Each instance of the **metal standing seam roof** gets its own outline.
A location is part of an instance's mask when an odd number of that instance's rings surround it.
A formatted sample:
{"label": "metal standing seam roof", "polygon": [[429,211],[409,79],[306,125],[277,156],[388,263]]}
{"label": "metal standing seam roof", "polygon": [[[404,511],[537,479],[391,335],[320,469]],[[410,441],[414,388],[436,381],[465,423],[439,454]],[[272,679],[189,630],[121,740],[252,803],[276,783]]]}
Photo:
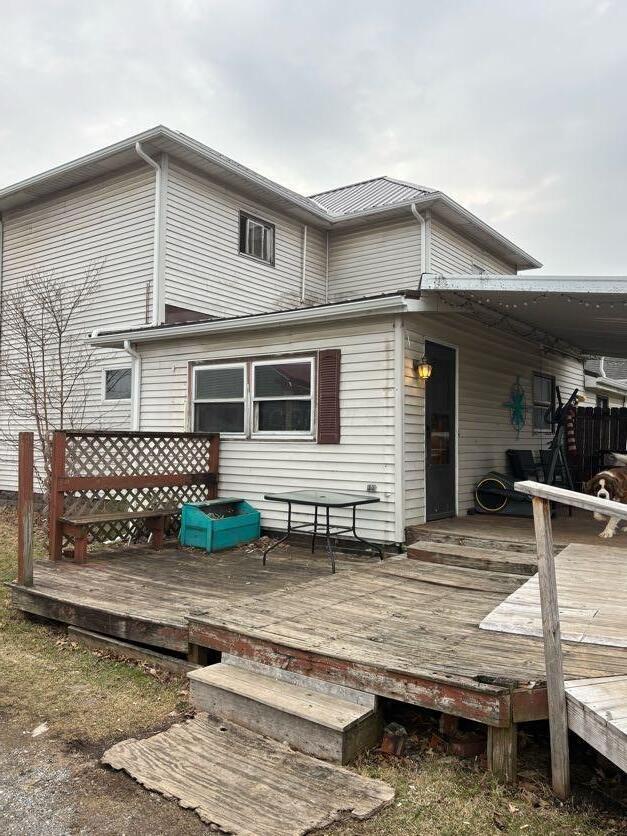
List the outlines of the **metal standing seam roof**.
{"label": "metal standing seam roof", "polygon": [[410,202],[434,193],[435,190],[387,177],[382,176],[311,195],[309,198],[333,215],[347,215],[356,212]]}

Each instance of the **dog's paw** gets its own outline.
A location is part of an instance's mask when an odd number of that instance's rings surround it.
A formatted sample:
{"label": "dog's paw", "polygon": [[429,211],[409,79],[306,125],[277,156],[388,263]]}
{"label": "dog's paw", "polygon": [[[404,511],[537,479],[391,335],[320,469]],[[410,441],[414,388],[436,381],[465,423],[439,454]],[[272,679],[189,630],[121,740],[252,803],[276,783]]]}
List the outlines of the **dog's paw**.
{"label": "dog's paw", "polygon": [[606,539],[611,538],[614,536],[614,532],[605,530],[599,534],[599,537],[604,538]]}

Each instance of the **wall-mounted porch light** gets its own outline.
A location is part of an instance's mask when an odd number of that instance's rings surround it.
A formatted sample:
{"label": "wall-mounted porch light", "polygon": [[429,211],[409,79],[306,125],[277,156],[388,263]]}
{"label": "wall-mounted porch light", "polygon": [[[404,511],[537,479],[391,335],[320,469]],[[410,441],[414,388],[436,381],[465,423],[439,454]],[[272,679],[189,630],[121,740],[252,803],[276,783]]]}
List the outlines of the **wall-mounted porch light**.
{"label": "wall-mounted porch light", "polygon": [[417,373],[419,380],[426,380],[430,378],[432,373],[432,365],[428,361],[428,360],[424,354],[420,361],[414,361],[414,369]]}

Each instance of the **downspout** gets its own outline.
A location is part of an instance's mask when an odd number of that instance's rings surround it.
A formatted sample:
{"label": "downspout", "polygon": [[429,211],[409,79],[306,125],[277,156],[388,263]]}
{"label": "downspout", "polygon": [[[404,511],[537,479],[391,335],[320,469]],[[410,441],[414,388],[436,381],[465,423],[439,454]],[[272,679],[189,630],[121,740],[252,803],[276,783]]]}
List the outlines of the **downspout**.
{"label": "downspout", "polygon": [[132,347],[130,340],[124,340],[123,349],[130,357],[132,362],[131,403],[131,431],[140,431],[141,387],[142,361],[141,355]]}
{"label": "downspout", "polygon": [[155,170],[155,193],[154,226],[152,296],[152,325],[162,324],[165,319],[165,303],[163,297],[162,279],[163,275],[163,255],[162,251],[163,239],[163,202],[162,198],[164,180],[162,166],[158,163],[143,150],[141,142],[137,141],[135,145],[135,150],[139,157]]}
{"label": "downspout", "polygon": [[3,255],[4,251],[3,242],[4,241],[3,234],[3,219],[0,213],[0,358],[1,356],[1,349],[3,329]]}
{"label": "downspout", "polygon": [[414,202],[411,206],[412,213],[420,225],[420,239],[421,243],[420,254],[420,270],[421,276],[428,272],[429,266],[427,256],[427,221],[418,211]]}
{"label": "downspout", "polygon": [[600,359],[600,366],[599,364],[600,371],[600,375],[603,379],[607,377],[604,364],[606,359],[603,355]]}
{"label": "downspout", "polygon": [[307,249],[307,235],[308,229],[307,225],[303,225],[302,240],[301,267],[301,303],[304,303],[306,299],[306,271]]}

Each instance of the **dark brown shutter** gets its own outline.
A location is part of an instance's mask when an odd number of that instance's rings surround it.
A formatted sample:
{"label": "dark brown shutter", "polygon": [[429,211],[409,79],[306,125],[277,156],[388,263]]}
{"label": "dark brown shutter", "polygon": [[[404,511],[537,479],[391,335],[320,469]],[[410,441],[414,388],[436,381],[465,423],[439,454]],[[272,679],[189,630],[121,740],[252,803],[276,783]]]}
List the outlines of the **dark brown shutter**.
{"label": "dark brown shutter", "polygon": [[337,349],[327,349],[319,351],[318,356],[318,420],[317,441],[321,444],[339,444],[341,439],[340,418],[340,381],[341,351]]}

